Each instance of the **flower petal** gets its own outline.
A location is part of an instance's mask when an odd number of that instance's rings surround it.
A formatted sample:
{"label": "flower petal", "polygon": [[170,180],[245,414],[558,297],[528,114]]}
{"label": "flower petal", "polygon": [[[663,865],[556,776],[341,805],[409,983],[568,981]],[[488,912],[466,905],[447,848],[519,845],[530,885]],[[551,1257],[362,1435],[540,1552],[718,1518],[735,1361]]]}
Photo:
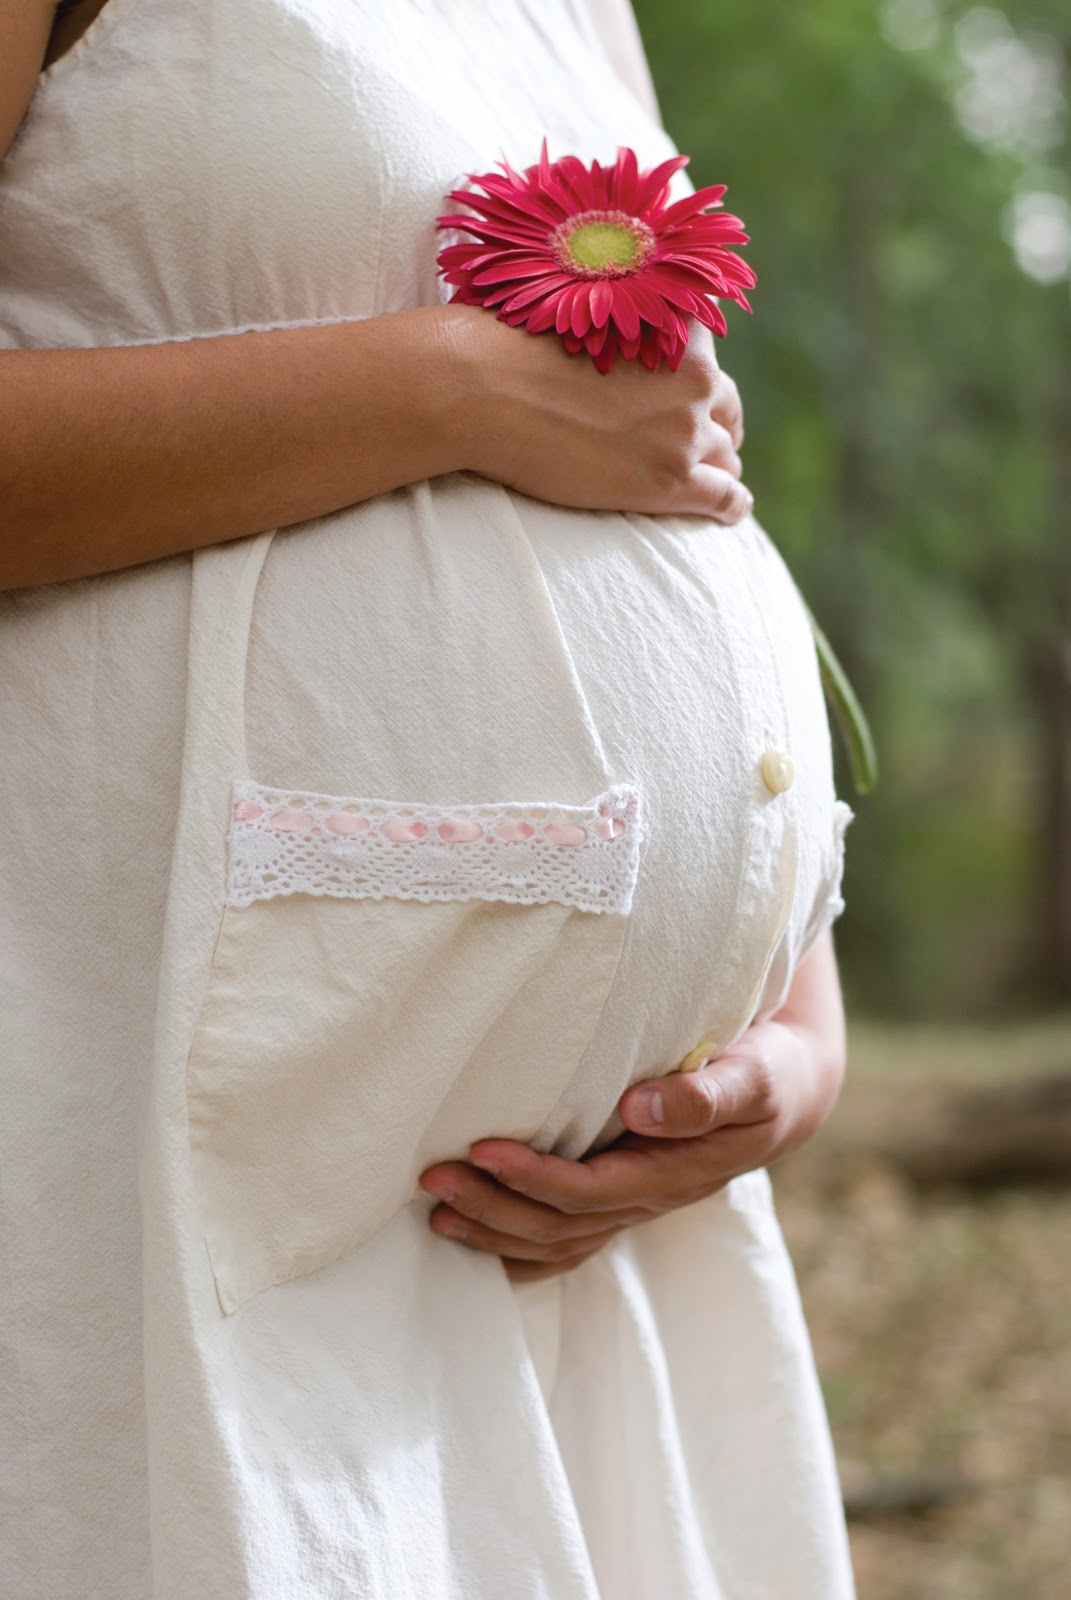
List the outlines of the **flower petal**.
{"label": "flower petal", "polygon": [[476,209],[488,211],[494,214],[516,213],[547,221],[550,226],[556,226],[563,216],[562,209],[549,193],[529,188],[522,191],[515,190],[505,180],[489,177],[484,186],[487,191],[486,196],[471,196],[466,201]]}
{"label": "flower petal", "polygon": [[660,228],[663,229],[677,226],[713,205],[718,205],[726,191],[726,185],[716,185],[702,189],[670,206],[664,213],[660,220]]}
{"label": "flower petal", "polygon": [[604,375],[612,369],[618,352],[618,345],[615,337],[607,340],[601,350],[592,358],[598,371]]}
{"label": "flower petal", "polygon": [[629,280],[629,293],[642,317],[655,326],[660,326],[664,319],[665,305],[664,299],[658,294],[657,289],[649,283],[645,271],[632,276]]}
{"label": "flower petal", "polygon": [[487,262],[497,259],[499,252],[494,250],[488,251],[484,245],[477,243],[460,243],[444,247],[438,254],[437,261],[440,267],[450,268],[456,266],[469,265],[475,268]]}
{"label": "flower petal", "polygon": [[571,326],[571,317],[572,305],[579,286],[574,283],[562,291],[558,300],[555,321],[555,327],[558,334],[562,334]]}
{"label": "flower petal", "polygon": [[638,337],[640,330],[640,316],[636,304],[629,293],[626,280],[612,280],[613,302],[613,319],[621,334],[627,339]]}
{"label": "flower petal", "polygon": [[660,345],[656,342],[641,341],[639,353],[639,358],[648,370],[656,370],[663,362],[664,354]]}
{"label": "flower petal", "polygon": [[581,282],[576,288],[572,302],[571,315],[571,330],[578,338],[582,338],[592,327],[591,304],[591,283]]}
{"label": "flower petal", "polygon": [[702,240],[706,244],[746,244],[750,240],[741,220],[727,213],[717,213],[693,218],[678,227],[662,227],[660,231],[665,239],[673,242]]}
{"label": "flower petal", "polygon": [[533,282],[527,283],[514,292],[508,291],[510,298],[504,301],[504,309],[510,311],[534,304],[549,294],[556,294],[572,283],[572,279],[562,273]]}
{"label": "flower petal", "polygon": [[467,191],[452,191],[450,198],[471,207],[475,212],[507,222],[543,222],[553,228],[561,220],[562,212],[548,197],[530,190],[515,191],[503,180],[499,180],[483,195]]}
{"label": "flower petal", "polygon": [[628,212],[632,213],[635,203],[638,179],[638,163],[634,150],[623,146],[618,149],[612,184],[612,204]]}
{"label": "flower petal", "polygon": [[555,291],[546,297],[532,312],[526,319],[529,331],[533,333],[544,331],[556,326],[558,312],[563,295],[569,292],[568,286],[566,289]]}
{"label": "flower petal", "polygon": [[468,213],[454,213],[438,217],[437,224],[440,231],[447,229],[467,232],[481,238],[510,241],[515,239],[530,249],[535,244],[546,244],[549,230],[544,222],[531,221],[518,214],[510,220],[498,221]]}
{"label": "flower petal", "polygon": [[637,195],[637,206],[642,209],[656,203],[658,197],[674,175],[689,163],[688,156],[679,155],[664,162],[640,176]]}
{"label": "flower petal", "polygon": [[558,263],[548,255],[545,259],[531,258],[522,258],[518,261],[511,260],[503,253],[497,265],[485,268],[473,274],[472,279],[475,286],[480,287],[512,280],[523,280],[538,276],[556,274],[559,270]]}
{"label": "flower petal", "polygon": [[590,300],[592,320],[597,328],[604,328],[609,318],[614,304],[614,294],[610,283],[606,279],[595,280],[591,287]]}

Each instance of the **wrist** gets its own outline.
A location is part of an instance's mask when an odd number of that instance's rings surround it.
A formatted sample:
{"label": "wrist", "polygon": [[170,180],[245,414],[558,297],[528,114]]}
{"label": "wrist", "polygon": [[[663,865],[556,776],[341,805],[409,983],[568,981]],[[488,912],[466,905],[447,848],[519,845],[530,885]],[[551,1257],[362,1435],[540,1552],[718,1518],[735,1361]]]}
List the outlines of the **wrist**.
{"label": "wrist", "polygon": [[474,440],[487,425],[480,403],[487,389],[482,379],[484,365],[478,348],[480,325],[487,320],[487,312],[466,306],[444,305],[413,313],[420,323],[414,326],[413,390],[417,398],[419,426],[425,431],[433,453],[444,463],[438,470],[442,472],[476,470]]}
{"label": "wrist", "polygon": [[[509,327],[483,308],[453,304],[440,307],[441,316],[436,332],[440,354],[438,366],[445,383],[448,416],[445,420],[458,470],[468,470],[499,480],[504,460],[509,458],[511,432],[516,426],[514,406],[519,384],[525,384],[525,369],[516,361],[523,344],[519,331]],[[527,374],[529,399],[531,373]]]}
{"label": "wrist", "polygon": [[357,420],[364,418],[368,403],[367,382],[361,374],[377,374],[376,432],[391,442],[399,482],[417,482],[461,469],[465,464],[461,438],[465,399],[458,391],[456,358],[449,323],[450,307],[425,307],[380,315],[350,324],[352,334],[347,383]]}

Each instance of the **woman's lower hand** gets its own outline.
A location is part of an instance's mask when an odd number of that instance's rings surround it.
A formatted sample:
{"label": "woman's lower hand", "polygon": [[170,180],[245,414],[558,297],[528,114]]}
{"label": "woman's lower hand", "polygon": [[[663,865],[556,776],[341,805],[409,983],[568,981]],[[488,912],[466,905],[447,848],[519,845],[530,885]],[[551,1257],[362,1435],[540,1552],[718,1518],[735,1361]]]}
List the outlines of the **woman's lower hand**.
{"label": "woman's lower hand", "polygon": [[607,1150],[579,1162],[538,1153],[519,1141],[484,1139],[471,1146],[469,1161],[442,1162],[423,1173],[421,1187],[441,1202],[431,1214],[431,1229],[474,1250],[499,1255],[513,1282],[531,1281],[576,1268],[622,1230],[700,1200],[723,1188],[732,1178],[780,1159],[808,1139],[829,1113],[840,1086],[844,1063],[843,1021],[832,945],[827,936],[799,970],[789,1001],[776,1018],[755,1024],[727,1052],[696,1070],[635,1084],[622,1098],[618,1109],[628,1131]]}
{"label": "woman's lower hand", "polygon": [[622,1230],[705,1198],[742,1173],[768,1164],[802,1141],[811,1130],[804,1087],[814,1071],[807,1038],[778,1022],[765,1022],[750,1029],[730,1052],[696,1072],[675,1074],[636,1085],[623,1096],[618,1110],[629,1131],[605,1151],[578,1162],[538,1153],[520,1142],[491,1139],[473,1145],[469,1161],[440,1164],[422,1175],[422,1188],[444,1202],[432,1213],[431,1228],[470,1247],[501,1256],[512,1281],[527,1281],[573,1269]]}
{"label": "woman's lower hand", "polygon": [[694,321],[684,361],[676,374],[663,368],[651,373],[639,363],[618,361],[609,374],[601,375],[587,357],[567,354],[555,335],[527,335],[478,308],[449,306],[440,312],[449,372],[449,415],[460,465],[534,497],[567,506],[635,512],[697,514],[728,524],[741,520],[752,509],[752,497],[741,481],[742,410],[736,385],[718,366],[710,333]]}

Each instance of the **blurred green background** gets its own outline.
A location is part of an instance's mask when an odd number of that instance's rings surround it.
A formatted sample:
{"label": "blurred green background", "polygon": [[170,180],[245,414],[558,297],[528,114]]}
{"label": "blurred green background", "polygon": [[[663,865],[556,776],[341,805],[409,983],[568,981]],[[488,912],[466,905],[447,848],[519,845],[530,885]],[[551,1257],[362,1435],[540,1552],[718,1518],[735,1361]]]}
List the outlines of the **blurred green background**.
{"label": "blurred green background", "polygon": [[759,275],[753,320],[734,310],[720,356],[742,388],[749,430],[744,462],[760,519],[779,544],[865,702],[878,743],[883,778],[876,794],[856,807],[839,949],[850,1003],[855,1011],[901,1017],[988,1017],[1071,1001],[1071,235],[1068,94],[1070,0],[1018,0],[999,9],[935,0],[640,0],[635,4],[666,121],[697,183],[728,182],[727,206],[743,215],[753,239],[746,253]]}
{"label": "blurred green background", "polygon": [[[740,384],[749,426],[744,465],[760,519],[781,547],[870,712],[883,772],[875,795],[856,801],[838,946],[851,1018],[849,1077],[839,1109],[819,1138],[774,1171],[779,1207],[799,1275],[845,1484],[861,1600],[1066,1600],[1071,1596],[1071,268],[1071,0],[1010,0],[1000,8],[949,0],[634,0],[666,121],[699,184],[724,181],[753,238],[746,253],[759,275],[753,320],[731,307],[721,358]],[[854,800],[845,761],[839,791]]]}

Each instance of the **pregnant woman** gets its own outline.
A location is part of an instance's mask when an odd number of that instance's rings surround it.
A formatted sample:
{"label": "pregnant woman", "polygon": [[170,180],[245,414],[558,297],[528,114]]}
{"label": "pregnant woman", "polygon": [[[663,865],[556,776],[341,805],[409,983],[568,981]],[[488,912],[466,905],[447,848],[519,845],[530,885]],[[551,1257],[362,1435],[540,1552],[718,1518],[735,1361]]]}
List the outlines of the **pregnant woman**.
{"label": "pregnant woman", "polygon": [[463,173],[569,153],[603,161],[628,144],[649,167],[673,152],[654,115],[630,13],[584,0],[103,0],[8,0],[0,15],[0,652],[5,952],[0,1189],[3,1246],[0,1591],[17,1600],[846,1600],[852,1588],[826,1422],[764,1167],[814,1131],[836,1096],[844,1047],[832,943],[843,830],[807,616],[739,481],[737,400],[700,328],[677,375],[619,363],[610,375],[477,309],[441,303],[434,220]]}

